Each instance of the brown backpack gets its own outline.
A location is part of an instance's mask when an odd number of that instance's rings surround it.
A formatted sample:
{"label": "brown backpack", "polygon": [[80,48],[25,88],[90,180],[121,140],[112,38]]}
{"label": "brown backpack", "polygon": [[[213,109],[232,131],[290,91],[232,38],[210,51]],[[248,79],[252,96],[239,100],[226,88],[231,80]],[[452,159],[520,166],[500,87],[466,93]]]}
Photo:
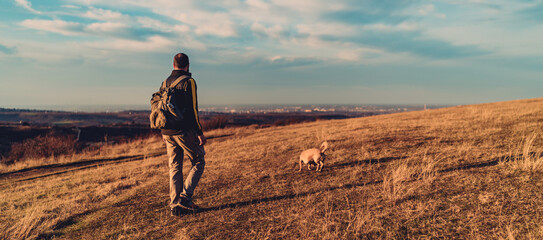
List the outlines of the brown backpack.
{"label": "brown backpack", "polygon": [[150,126],[153,129],[165,129],[172,128],[183,119],[183,114],[185,111],[184,106],[176,106],[176,98],[179,97],[178,90],[174,88],[182,81],[191,78],[184,75],[177,78],[170,86],[166,87],[166,79],[162,84],[162,86],[159,91],[155,92],[152,96],[150,103],[151,103]]}

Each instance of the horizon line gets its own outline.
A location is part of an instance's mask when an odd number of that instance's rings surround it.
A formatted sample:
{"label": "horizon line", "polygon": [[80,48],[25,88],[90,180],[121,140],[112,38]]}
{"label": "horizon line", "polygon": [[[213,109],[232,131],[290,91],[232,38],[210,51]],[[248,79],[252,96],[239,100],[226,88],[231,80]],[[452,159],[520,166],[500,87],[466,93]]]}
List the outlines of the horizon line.
{"label": "horizon line", "polygon": [[[145,104],[88,104],[84,105],[76,104],[48,104],[44,105],[28,105],[6,106],[0,106],[0,109],[14,110],[41,111],[54,111],[83,112],[87,111],[94,112],[113,112],[151,110],[149,105]],[[216,107],[225,108],[254,107],[261,107],[265,108],[272,107],[288,107],[329,106],[327,107],[334,106],[407,106],[411,107],[428,105],[426,106],[449,106],[466,105],[464,104],[439,104],[399,103],[395,104],[389,103],[304,103],[278,104],[272,103],[268,104],[260,103],[255,104],[200,104],[199,109]]]}

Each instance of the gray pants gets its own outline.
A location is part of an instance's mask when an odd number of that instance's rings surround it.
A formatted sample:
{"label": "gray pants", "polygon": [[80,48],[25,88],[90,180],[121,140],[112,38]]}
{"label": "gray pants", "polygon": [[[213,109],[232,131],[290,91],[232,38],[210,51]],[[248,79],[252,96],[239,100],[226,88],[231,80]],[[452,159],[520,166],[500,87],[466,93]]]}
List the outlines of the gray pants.
{"label": "gray pants", "polygon": [[[205,159],[204,161],[205,152],[203,146],[200,146],[197,134],[195,131],[185,131],[179,135],[163,135],[164,142],[166,143],[167,152],[169,159],[170,197],[170,207],[174,207],[179,205],[182,197],[191,200],[195,189],[204,171],[205,165]],[[183,163],[184,151],[191,162],[192,166],[184,182],[183,181]]]}

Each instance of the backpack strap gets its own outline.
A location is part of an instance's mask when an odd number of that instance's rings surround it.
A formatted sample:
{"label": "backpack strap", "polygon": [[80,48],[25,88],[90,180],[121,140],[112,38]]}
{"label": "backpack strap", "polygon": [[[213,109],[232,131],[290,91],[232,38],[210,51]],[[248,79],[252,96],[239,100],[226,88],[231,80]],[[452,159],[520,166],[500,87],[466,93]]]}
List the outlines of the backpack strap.
{"label": "backpack strap", "polygon": [[[179,77],[169,86],[169,88],[173,88],[177,85],[183,80],[189,78],[188,76],[184,75],[183,75]],[[165,83],[164,84],[165,86]]]}

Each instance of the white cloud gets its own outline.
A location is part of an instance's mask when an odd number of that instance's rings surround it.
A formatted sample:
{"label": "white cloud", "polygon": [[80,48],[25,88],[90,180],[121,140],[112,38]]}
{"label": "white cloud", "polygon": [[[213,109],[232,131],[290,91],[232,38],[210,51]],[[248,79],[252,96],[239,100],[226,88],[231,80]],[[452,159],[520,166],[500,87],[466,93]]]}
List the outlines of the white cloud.
{"label": "white cloud", "polygon": [[32,12],[37,14],[41,14],[41,12],[36,10],[32,8],[32,3],[27,0],[15,0],[16,3],[20,6]]}
{"label": "white cloud", "polygon": [[27,61],[31,59],[31,62],[36,63],[36,66],[56,66],[60,65],[73,64],[73,60],[80,58],[79,54],[81,54],[81,49],[77,48],[77,44],[68,42],[61,44],[35,41],[32,39],[18,39],[15,43],[14,40],[8,42],[17,47],[17,57],[21,59],[21,61]]}
{"label": "white cloud", "polygon": [[445,41],[457,46],[475,46],[479,48],[491,51],[494,56],[498,55],[505,56],[531,56],[543,54],[540,41],[543,37],[543,27],[540,25],[528,25],[519,20],[518,12],[531,7],[533,3],[529,3],[525,1],[510,2],[498,0],[494,1],[480,0],[442,0],[450,4],[454,4],[461,5],[463,9],[471,10],[460,13],[454,12],[446,13],[456,20],[452,21],[439,21],[439,24],[431,20],[422,21],[419,23],[424,37],[428,39],[435,39]]}
{"label": "white cloud", "polygon": [[301,23],[296,25],[298,33],[303,34],[307,34],[311,36],[321,36],[325,35],[342,36],[351,36],[357,33],[357,27],[350,25],[328,22],[314,22],[312,23]]}
{"label": "white cloud", "polygon": [[540,39],[543,39],[543,27],[539,26],[522,28],[513,30],[490,25],[475,25],[471,26],[445,26],[438,28],[429,28],[424,31],[425,35],[433,39],[441,39],[450,42],[455,45],[469,45],[478,46],[482,48],[491,50],[497,54],[509,56],[531,56],[543,54],[543,50]]}
{"label": "white cloud", "polygon": [[85,42],[67,41],[60,44],[56,42],[39,42],[28,39],[16,42],[10,41],[6,43],[17,47],[17,58],[23,61],[31,63],[40,69],[47,69],[57,71],[59,66],[68,67],[82,64],[96,66],[111,66],[124,67],[129,66],[138,68],[143,67],[148,67],[150,63],[144,56],[153,55],[159,53],[170,53],[179,48],[179,44],[169,39],[158,36],[152,36],[143,41],[129,40],[99,40],[92,42]]}
{"label": "white cloud", "polygon": [[425,5],[420,8],[419,7],[418,14],[422,16],[426,16],[427,15],[435,10],[435,8],[433,4],[427,4],[429,5]]}
{"label": "white cloud", "polygon": [[267,25],[279,25],[283,26],[290,25],[299,21],[294,19],[299,16],[299,14],[272,4],[257,0],[259,1],[249,1],[245,3],[248,3],[232,9],[229,13],[233,18],[237,20],[239,25],[243,25],[250,26],[254,23],[257,22]]}
{"label": "white cloud", "polygon": [[362,26],[363,31],[364,30],[369,30],[390,31],[414,31],[419,29],[419,27],[417,23],[404,21],[396,25],[385,24],[381,23],[371,24]]}
{"label": "white cloud", "polygon": [[170,32],[174,30],[184,32],[190,30],[189,28],[183,25],[177,26],[173,26],[152,18],[148,17],[136,17],[136,21],[141,27],[151,29],[158,30],[164,32]]}
{"label": "white cloud", "polygon": [[248,5],[254,8],[260,9],[266,11],[268,11],[270,8],[270,4],[267,3],[261,0],[247,0],[246,3]]}
{"label": "white cloud", "polygon": [[[187,45],[194,49],[206,49],[205,45],[190,37],[177,38],[183,42],[177,43],[172,39],[165,37],[156,35],[148,37],[143,40],[128,39],[124,39],[130,32],[130,27],[123,23],[113,22],[97,22],[86,25],[74,22],[68,22],[60,20],[25,20],[19,25],[29,28],[61,34],[67,36],[108,36],[113,40],[100,40],[89,43],[82,43],[80,46],[87,48],[99,49],[113,51],[151,52],[153,51],[160,52],[165,52],[170,50],[177,45]],[[188,31],[184,26],[176,26],[171,29],[179,33]]]}
{"label": "white cloud", "polygon": [[191,28],[186,25],[177,25],[172,28],[174,32],[183,34],[185,33],[189,33]]}
{"label": "white cloud", "polygon": [[[432,4],[426,4],[424,5],[414,5],[406,8],[400,11],[399,14],[403,16],[414,17],[412,16],[418,17],[422,17],[430,19],[436,18],[441,19],[446,19],[447,15],[442,12],[440,12],[436,5]],[[446,0],[440,0],[443,1],[448,1]]]}
{"label": "white cloud", "polygon": [[119,39],[111,41],[105,41],[83,44],[89,47],[99,49],[105,50],[109,50],[133,52],[168,52],[175,47],[176,43],[167,38],[160,36],[153,36],[144,41],[139,41],[123,39]]}
{"label": "white cloud", "polygon": [[241,61],[245,64],[252,62],[257,62],[261,59],[287,67],[292,64],[295,65],[299,63],[309,65],[320,63],[333,64],[341,63],[360,64],[400,62],[413,58],[409,56],[399,56],[400,54],[392,54],[380,49],[366,47],[362,47],[353,43],[333,42],[325,41],[317,37],[308,37],[306,38],[293,38],[276,43],[268,43],[261,47],[255,48],[246,48],[244,52],[233,52],[231,56],[226,58],[222,57],[219,59],[229,59],[242,57],[246,61]]}
{"label": "white cloud", "polygon": [[57,33],[67,36],[73,36],[92,35],[96,34],[100,35],[105,34],[109,36],[115,36],[125,32],[130,28],[126,24],[113,22],[103,22],[91,23],[87,25],[82,24],[77,22],[69,22],[61,20],[40,20],[28,19],[20,23],[22,26],[33,29],[50,32]]}
{"label": "white cloud", "polygon": [[341,51],[336,55],[338,59],[343,60],[350,62],[352,62],[359,61],[361,57],[362,56],[358,53],[354,51]]}
{"label": "white cloud", "polygon": [[70,5],[63,5],[60,7],[64,8],[73,9],[80,9],[81,7],[80,6]]}
{"label": "white cloud", "polygon": [[39,30],[52,32],[57,33],[68,36],[73,36],[81,34],[81,30],[83,26],[81,23],[73,22],[69,22],[61,20],[45,20],[27,19],[20,23],[20,25],[29,28]]}
{"label": "white cloud", "polygon": [[98,23],[92,23],[86,26],[85,28],[86,32],[103,33],[117,33],[125,31],[128,27],[126,24],[114,22],[100,22]]}
{"label": "white cloud", "polygon": [[257,22],[256,22],[251,26],[251,30],[259,36],[271,37],[272,38],[277,39],[281,39],[285,33],[285,30],[280,25],[276,25],[269,27],[267,27]]}
{"label": "white cloud", "polygon": [[349,6],[338,2],[332,1],[323,0],[305,1],[280,0],[272,0],[273,5],[285,8],[289,10],[297,12],[305,15],[306,14],[313,15],[317,15],[323,12],[334,11],[349,8]]}
{"label": "white cloud", "polygon": [[216,13],[201,11],[195,10],[197,11],[190,11],[190,13],[184,13],[176,14],[174,18],[193,27],[196,34],[201,35],[213,35],[221,37],[234,37],[238,36],[236,29],[236,25],[229,14],[223,13]]}
{"label": "white cloud", "polygon": [[221,37],[237,37],[238,35],[236,30],[235,29],[234,25],[226,23],[227,24],[219,23],[210,23],[206,24],[203,24],[200,26],[195,27],[195,33],[199,35],[213,35]]}
{"label": "white cloud", "polygon": [[84,17],[103,21],[106,20],[120,20],[128,18],[129,17],[122,14],[122,13],[109,10],[91,7],[90,7],[88,11],[82,15]]}
{"label": "white cloud", "polygon": [[[165,32],[178,31],[184,32],[191,31],[197,35],[209,35],[223,37],[235,37],[239,36],[236,27],[237,26],[234,20],[232,14],[224,12],[218,12],[202,9],[196,4],[194,0],[181,1],[173,0],[158,0],[154,1],[136,0],[121,0],[121,3],[128,6],[135,6],[145,8],[154,13],[168,18],[172,18],[180,22],[174,26],[169,26],[155,19],[150,21],[151,17],[136,17],[135,21],[144,26],[150,26],[157,27]],[[234,4],[228,2],[220,1],[216,3],[216,7],[221,7],[221,5]],[[96,0],[102,3],[108,2],[106,0]]]}

